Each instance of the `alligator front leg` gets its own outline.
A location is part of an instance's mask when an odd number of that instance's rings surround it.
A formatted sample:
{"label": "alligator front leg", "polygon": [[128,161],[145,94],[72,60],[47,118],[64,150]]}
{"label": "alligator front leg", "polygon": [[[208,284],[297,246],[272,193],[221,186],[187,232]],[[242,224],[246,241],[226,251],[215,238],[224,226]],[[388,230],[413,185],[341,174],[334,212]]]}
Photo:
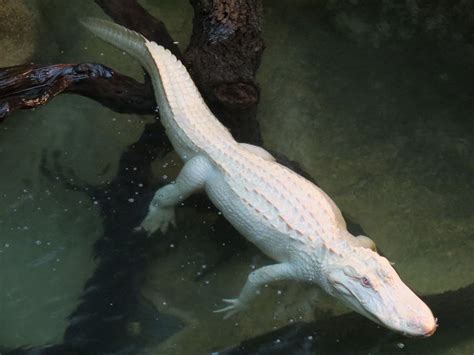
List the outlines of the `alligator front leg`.
{"label": "alligator front leg", "polygon": [[258,294],[260,288],[266,284],[276,281],[293,279],[297,278],[294,268],[289,263],[281,263],[262,267],[249,274],[247,281],[240,293],[239,297],[236,299],[224,299],[222,300],[230,305],[213,312],[217,313],[226,312],[224,316],[224,320],[245,309],[249,304]]}
{"label": "alligator front leg", "polygon": [[175,225],[175,213],[174,209],[177,204],[193,193],[200,190],[204,187],[207,177],[212,166],[208,159],[203,156],[196,156],[191,159],[184,165],[175,182],[167,185],[157,190],[153,199],[150,204],[148,213],[146,217],[136,230],[144,230],[150,235],[159,229],[162,233],[166,233],[170,223]]}

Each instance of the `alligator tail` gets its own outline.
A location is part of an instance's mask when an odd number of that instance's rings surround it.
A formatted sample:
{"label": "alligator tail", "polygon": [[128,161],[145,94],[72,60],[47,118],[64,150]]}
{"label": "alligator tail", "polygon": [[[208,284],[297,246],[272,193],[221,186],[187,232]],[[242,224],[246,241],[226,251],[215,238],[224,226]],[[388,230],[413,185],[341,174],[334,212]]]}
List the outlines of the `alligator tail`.
{"label": "alligator tail", "polygon": [[[94,34],[105,41],[126,52],[139,61],[151,77],[157,103],[159,108],[161,120],[167,131],[174,132],[174,148],[180,150],[180,156],[190,156],[191,153],[200,149],[196,142],[202,139],[202,135],[191,136],[194,132],[192,121],[201,123],[219,130],[219,135],[230,135],[209,110],[183,64],[168,50],[154,42],[148,40],[140,34],[112,22],[94,18],[84,18],[79,21]],[[188,107],[191,101],[192,109]],[[182,120],[177,122],[177,117]]]}
{"label": "alligator tail", "polygon": [[[171,109],[168,103],[158,67],[160,62],[173,58],[174,63],[178,60],[169,51],[153,42],[146,39],[143,35],[112,22],[95,18],[86,17],[80,20],[83,25],[100,38],[129,54],[140,62],[140,63],[150,75],[155,91],[156,100],[162,114],[162,111],[171,112]],[[182,63],[178,64],[182,67]]]}
{"label": "alligator tail", "polygon": [[96,18],[86,17],[81,19],[80,18],[80,23],[100,38],[129,54],[135,58],[148,70],[153,67],[153,61],[145,43],[149,42],[143,35],[112,22]]}
{"label": "alligator tail", "polygon": [[[202,149],[204,145],[213,140],[215,136],[225,137],[230,143],[234,141],[227,129],[216,119],[205,103],[202,97],[183,64],[167,49],[147,39],[140,34],[112,22],[93,18],[85,18],[80,21],[83,25],[100,38],[126,52],[139,61],[151,77],[160,114],[161,120],[167,131],[173,132],[174,144],[175,149],[179,149],[179,155],[189,157],[191,153]],[[195,124],[199,124],[206,128],[205,133],[195,128]]]}

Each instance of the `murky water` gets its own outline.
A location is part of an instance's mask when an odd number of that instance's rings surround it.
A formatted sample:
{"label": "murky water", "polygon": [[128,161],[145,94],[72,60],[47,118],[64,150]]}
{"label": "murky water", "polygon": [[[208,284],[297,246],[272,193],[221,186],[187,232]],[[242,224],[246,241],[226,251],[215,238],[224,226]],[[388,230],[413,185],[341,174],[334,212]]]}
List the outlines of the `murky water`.
{"label": "murky water", "polygon": [[[214,226],[217,214],[197,212],[190,204],[180,209],[177,228],[159,240],[109,242],[103,235],[114,235],[113,227],[121,224],[103,213],[118,207],[124,216],[134,215],[141,203],[137,180],[132,187],[113,183],[109,190],[94,190],[94,186],[105,186],[124,174],[120,160],[129,145],[138,140],[146,124],[154,121],[152,117],[117,114],[88,99],[76,96],[62,95],[40,109],[16,113],[0,125],[0,349],[62,343],[64,337],[75,340],[92,332],[89,322],[80,323],[92,314],[108,314],[104,307],[113,307],[132,294],[140,300],[139,308],[111,314],[97,334],[110,337],[124,353],[169,354],[202,354],[220,350],[296,321],[329,319],[348,310],[312,287],[288,283],[270,285],[247,312],[225,321],[211,311],[221,306],[220,299],[236,296],[251,269],[271,262],[257,250],[236,237],[232,231]],[[422,295],[438,294],[474,283],[474,47],[469,43],[438,38],[433,43],[413,35],[403,39],[388,37],[386,27],[395,25],[382,21],[375,32],[364,16],[337,9],[334,22],[320,11],[326,8],[313,1],[264,1],[266,51],[257,77],[263,91],[258,114],[266,147],[279,151],[301,163],[346,214],[359,223],[395,265],[405,282]],[[94,38],[77,24],[76,19],[83,15],[105,17],[91,1],[34,0],[26,1],[0,0],[0,17],[8,18],[9,26],[0,27],[0,65],[5,66],[31,61],[42,63],[75,62],[99,62],[139,79],[142,69],[127,56]],[[455,299],[449,304],[464,304],[456,310],[469,316],[465,323],[440,322],[440,329],[430,340],[402,340],[365,347],[358,338],[341,338],[347,353],[353,347],[359,353],[474,354],[473,303]],[[192,9],[186,1],[147,1],[140,2],[163,21],[183,49],[191,31]],[[157,180],[172,180],[180,165],[177,158],[172,154],[157,159],[152,166]],[[109,281],[137,271],[146,281],[124,285],[144,285],[139,289],[122,289]],[[105,330],[123,321],[134,346]],[[152,260],[145,269],[131,254],[143,253],[143,245],[150,246]],[[99,200],[117,203],[108,210],[90,195],[92,189]],[[306,350],[293,348],[294,353],[313,353],[315,343]],[[131,196],[108,199],[107,193],[117,196],[122,192]],[[328,347],[324,353],[342,353]],[[19,31],[6,31],[14,25]],[[125,261],[116,256],[128,254]],[[73,190],[65,182],[77,185]]]}

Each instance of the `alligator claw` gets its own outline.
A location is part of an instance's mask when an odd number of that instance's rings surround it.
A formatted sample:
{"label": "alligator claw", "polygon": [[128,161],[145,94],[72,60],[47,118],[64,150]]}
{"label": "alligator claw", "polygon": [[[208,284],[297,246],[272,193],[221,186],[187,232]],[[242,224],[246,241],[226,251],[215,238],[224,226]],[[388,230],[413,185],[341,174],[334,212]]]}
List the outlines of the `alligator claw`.
{"label": "alligator claw", "polygon": [[135,228],[135,231],[146,231],[149,236],[155,232],[155,231],[160,230],[164,234],[167,232],[170,224],[176,227],[175,212],[174,207],[160,207],[150,206],[150,209],[147,215],[143,221],[139,226]]}
{"label": "alligator claw", "polygon": [[227,319],[234,315],[235,314],[245,309],[247,307],[238,299],[223,299],[223,302],[231,304],[227,306],[217,310],[213,311],[213,313],[221,313],[225,312],[223,319]]}

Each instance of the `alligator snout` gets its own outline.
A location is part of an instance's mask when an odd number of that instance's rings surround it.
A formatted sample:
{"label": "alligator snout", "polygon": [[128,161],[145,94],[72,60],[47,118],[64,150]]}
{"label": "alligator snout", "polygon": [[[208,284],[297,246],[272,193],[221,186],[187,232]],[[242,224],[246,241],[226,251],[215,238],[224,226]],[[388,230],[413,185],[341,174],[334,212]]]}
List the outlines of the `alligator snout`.
{"label": "alligator snout", "polygon": [[407,323],[405,328],[406,330],[405,334],[409,336],[418,337],[428,337],[434,334],[437,328],[437,319],[431,315],[420,318],[416,318],[408,322]]}

